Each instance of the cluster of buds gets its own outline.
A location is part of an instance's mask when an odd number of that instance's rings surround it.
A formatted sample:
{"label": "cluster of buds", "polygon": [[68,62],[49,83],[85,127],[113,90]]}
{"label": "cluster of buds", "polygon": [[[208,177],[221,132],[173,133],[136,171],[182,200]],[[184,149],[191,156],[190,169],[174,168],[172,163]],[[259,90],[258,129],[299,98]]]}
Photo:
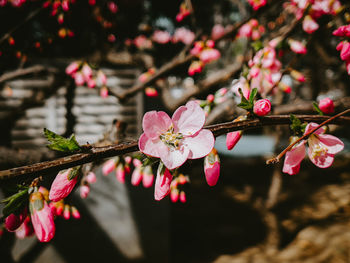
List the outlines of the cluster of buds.
{"label": "cluster of buds", "polygon": [[130,164],[132,160],[132,157],[128,156],[124,157],[119,157],[118,155],[118,157],[111,159],[104,163],[102,169],[103,175],[107,176],[109,174],[115,170],[115,174],[118,181],[122,183],[125,183],[125,177],[126,173],[130,173]]}
{"label": "cluster of buds", "polygon": [[195,33],[190,30],[184,27],[181,27],[176,29],[172,38],[172,42],[175,43],[181,42],[186,45],[187,45],[191,44],[194,40],[195,38]]}
{"label": "cluster of buds", "polygon": [[58,32],[58,36],[61,38],[64,38],[68,36],[69,37],[74,37],[74,32],[67,28],[60,28]]}
{"label": "cluster of buds", "polygon": [[255,11],[264,6],[267,4],[267,0],[247,0],[248,2],[252,7],[254,11]]}
{"label": "cluster of buds", "polygon": [[75,81],[75,85],[81,86],[85,84],[90,88],[100,87],[100,96],[103,97],[107,97],[108,95],[108,90],[106,86],[107,84],[107,78],[105,74],[100,70],[96,71],[92,70],[88,63],[79,61],[75,61],[70,64],[66,69],[66,74],[71,76]]}
{"label": "cluster of buds", "polygon": [[[302,26],[304,31],[310,34],[317,30],[319,26],[316,20],[325,15],[335,15],[341,11],[342,6],[339,0],[288,0],[290,1],[284,4],[285,8],[292,13],[294,13],[297,19],[303,18],[303,24]],[[307,12],[305,16],[303,15]]]}
{"label": "cluster of buds", "polygon": [[252,19],[246,23],[239,29],[237,37],[241,37],[250,38],[255,41],[256,40],[260,39],[261,35],[264,34],[265,30],[264,26],[260,25],[256,19]]}
{"label": "cluster of buds", "polygon": [[80,219],[81,217],[80,213],[79,212],[75,206],[72,206],[68,204],[65,204],[63,200],[61,200],[57,202],[50,202],[50,204],[49,205],[54,216],[61,217],[62,217],[66,220],[68,220],[72,217],[71,216],[76,219]]}
{"label": "cluster of buds", "polygon": [[136,159],[133,159],[134,170],[131,176],[131,184],[134,186],[138,186],[141,182],[142,181],[143,186],[146,188],[148,188],[152,186],[154,181],[154,176],[151,165],[142,165],[142,162],[138,159],[134,158]]}
{"label": "cluster of buds", "polygon": [[63,24],[64,20],[64,12],[65,12],[69,11],[70,5],[71,4],[75,3],[75,0],[56,0],[52,1],[50,0],[45,2],[44,1],[43,6],[44,8],[48,8],[50,6],[52,7],[51,14],[51,16],[57,16],[57,20],[59,24]]}
{"label": "cluster of buds", "polygon": [[[147,81],[155,74],[155,70],[154,68],[147,69],[149,70],[145,72],[140,75],[138,79],[141,83],[145,83]],[[145,90],[145,94],[149,97],[157,97],[158,95],[158,94],[157,90],[153,87],[147,87]]]}
{"label": "cluster of buds", "polygon": [[11,3],[12,6],[16,7],[20,7],[27,1],[25,0],[0,0],[0,7],[2,7],[6,5],[7,3]]}
{"label": "cluster of buds", "polygon": [[192,62],[192,63],[189,68],[188,72],[191,76],[195,74],[196,73],[200,73],[205,64],[207,64],[220,58],[221,54],[218,50],[214,48],[216,43],[212,40],[208,40],[206,41],[197,41],[194,43],[194,47],[191,49],[190,53],[198,57],[201,63],[197,61]]}
{"label": "cluster of buds", "polygon": [[350,75],[350,44],[349,40],[350,36],[350,23],[349,25],[345,25],[340,27],[333,32],[333,35],[340,37],[349,38],[346,40],[344,40],[339,43],[336,48],[339,52],[340,50],[340,57],[346,64],[347,73]]}
{"label": "cluster of buds", "polygon": [[184,18],[191,14],[191,10],[192,11],[188,5],[187,6],[187,1],[185,1],[181,3],[179,10],[179,12],[176,16],[176,20],[177,22],[181,22]]}
{"label": "cluster of buds", "polygon": [[175,203],[175,202],[179,201],[183,203],[187,202],[186,201],[186,194],[184,190],[186,184],[187,184],[190,182],[189,177],[182,174],[177,175],[179,176],[174,176],[174,177],[170,185],[170,200]]}
{"label": "cluster of buds", "polygon": [[204,111],[207,118],[213,107],[227,100],[227,93],[228,89],[226,88],[221,88],[214,93],[216,94],[209,94],[206,98],[205,100],[197,100],[197,101]]}

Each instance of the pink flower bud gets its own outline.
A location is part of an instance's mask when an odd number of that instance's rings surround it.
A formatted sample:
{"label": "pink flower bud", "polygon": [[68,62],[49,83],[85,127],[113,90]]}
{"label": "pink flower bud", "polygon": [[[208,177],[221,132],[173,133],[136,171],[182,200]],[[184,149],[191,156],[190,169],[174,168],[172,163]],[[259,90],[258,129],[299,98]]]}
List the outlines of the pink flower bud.
{"label": "pink flower bud", "polygon": [[64,208],[64,206],[63,202],[60,202],[56,204],[57,208],[56,207],[56,212],[57,216],[62,216]]}
{"label": "pink flower bud", "polygon": [[81,217],[80,213],[79,212],[76,207],[73,206],[71,207],[72,215],[75,219],[80,219]]}
{"label": "pink flower bud", "polygon": [[[204,159],[204,169],[206,180],[209,186],[215,186],[217,183],[218,179],[220,175],[220,162],[219,157],[215,148],[213,148],[213,149]],[[181,195],[180,193],[180,197],[181,199]]]}
{"label": "pink flower bud", "polygon": [[318,105],[321,111],[326,114],[330,114],[334,112],[334,105],[333,101],[329,98],[325,98],[321,100],[320,101]]}
{"label": "pink flower bud", "polygon": [[61,4],[63,11],[66,11],[66,13],[69,9],[69,1],[67,0],[63,0]]}
{"label": "pink flower bud", "polygon": [[112,13],[116,13],[118,11],[118,7],[117,6],[113,1],[109,1],[107,4],[109,9],[111,12]]}
{"label": "pink flower bud", "polygon": [[116,168],[116,164],[117,164],[115,160],[113,159],[109,159],[108,161],[103,164],[102,171],[103,175],[107,176],[110,173]]}
{"label": "pink flower bud", "polygon": [[299,41],[294,40],[290,39],[288,42],[292,51],[295,53],[300,54],[305,54],[307,53],[307,49],[306,49],[305,45],[304,45]]}
{"label": "pink flower bud", "polygon": [[90,187],[88,185],[84,185],[80,187],[80,194],[81,198],[86,199],[90,192]]}
{"label": "pink flower bud", "polygon": [[88,3],[89,1],[89,5],[94,6],[96,4],[96,0],[89,0]]}
{"label": "pink flower bud", "polygon": [[109,34],[108,37],[108,41],[112,43],[116,41],[116,36],[113,34]]}
{"label": "pink flower bud", "polygon": [[87,82],[88,87],[91,88],[95,88],[96,84],[95,80],[93,79],[88,79]]}
{"label": "pink flower bud", "polygon": [[69,205],[66,204],[64,207],[64,209],[63,216],[65,220],[69,220],[70,218],[70,209]]}
{"label": "pink flower bud", "polygon": [[173,177],[169,171],[165,166],[160,164],[157,171],[157,176],[155,184],[155,189],[154,196],[155,200],[159,201],[161,200],[170,193],[170,185]]}
{"label": "pink flower bud", "polygon": [[29,200],[29,204],[31,215],[31,219],[35,233],[37,237],[40,242],[48,242],[54,237],[55,233],[55,227],[53,215],[50,208],[47,203],[44,199],[43,195],[39,192],[35,192],[30,195]]}
{"label": "pink flower bud", "polygon": [[124,169],[126,174],[129,174],[131,172],[130,165],[126,163],[125,162]]}
{"label": "pink flower bud", "polygon": [[141,183],[143,175],[142,174],[141,168],[140,167],[136,167],[133,172],[131,176],[131,184],[135,186],[139,185]]}
{"label": "pink flower bud", "polygon": [[138,167],[142,165],[142,162],[138,159],[134,158],[136,159],[133,159],[133,165],[136,167]]}
{"label": "pink flower bud", "polygon": [[268,114],[271,110],[271,104],[269,100],[267,99],[261,99],[255,102],[253,110],[256,115],[259,116],[264,116]]}
{"label": "pink flower bud", "polygon": [[146,166],[143,171],[143,175],[142,180],[143,186],[146,188],[148,188],[152,186],[154,181],[154,177],[153,173],[152,168],[151,166]]}
{"label": "pink flower bud", "polygon": [[10,232],[12,232],[19,228],[26,218],[27,216],[27,207],[26,207],[18,214],[11,213],[5,220],[5,228]]}
{"label": "pink flower bud", "polygon": [[187,201],[185,192],[183,191],[181,191],[180,194],[179,198],[180,202],[185,203]]}
{"label": "pink flower bud", "polygon": [[106,85],[107,83],[107,78],[105,74],[100,70],[99,70],[97,74],[97,81],[100,86]]}
{"label": "pink flower bud", "polygon": [[305,77],[301,72],[294,70],[293,69],[290,73],[292,77],[296,80],[300,82],[304,82],[305,81]]}
{"label": "pink flower bud", "polygon": [[72,175],[72,173],[76,173],[78,172],[74,169],[67,169],[69,170],[62,171],[58,173],[56,177],[51,186],[49,197],[52,201],[56,202],[66,197],[70,194],[78,180],[78,176],[76,175],[75,174],[74,178],[70,178]]}
{"label": "pink flower bud", "polygon": [[92,184],[96,182],[97,180],[96,176],[94,172],[90,171],[87,175],[86,177],[86,181],[90,184]]}
{"label": "pink flower bud", "polygon": [[124,159],[126,164],[130,164],[132,160],[132,157],[130,156],[126,156]]}
{"label": "pink flower bud", "polygon": [[210,103],[212,103],[214,101],[215,97],[213,94],[210,94],[208,95],[206,100]]}
{"label": "pink flower bud", "polygon": [[340,26],[339,28],[334,31],[333,30],[333,35],[341,37],[350,37],[350,24],[348,25]]}
{"label": "pink flower bud", "polygon": [[347,41],[343,41],[343,42],[340,55],[341,59],[345,61],[350,60],[350,43]]}
{"label": "pink flower bud", "polygon": [[156,89],[151,87],[147,87],[145,90],[145,92],[146,96],[151,97],[157,97],[158,95],[158,93]]}
{"label": "pink flower bud", "polygon": [[175,189],[171,189],[170,196],[170,200],[175,203],[176,202],[178,201],[179,197],[179,190],[174,188]]}
{"label": "pink flower bud", "polygon": [[241,139],[242,135],[242,131],[237,131],[233,132],[227,133],[226,140],[226,145],[228,150],[232,150],[234,147],[238,142]]}
{"label": "pink flower bud", "polygon": [[70,75],[76,72],[79,68],[79,64],[76,62],[72,62],[66,69],[65,71],[67,75]]}
{"label": "pink flower bud", "polygon": [[83,74],[80,72],[78,72],[74,75],[75,83],[77,86],[82,86],[84,83],[85,82]]}
{"label": "pink flower bud", "polygon": [[86,80],[91,78],[92,76],[92,70],[90,66],[89,65],[85,63],[82,68],[82,70],[81,70],[83,75]]}
{"label": "pink flower bud", "polygon": [[124,183],[125,183],[125,171],[123,163],[119,163],[119,164],[116,169],[116,178],[119,182]]}
{"label": "pink flower bud", "polygon": [[305,17],[303,21],[303,25],[302,23],[303,30],[309,34],[310,34],[317,30],[319,27],[318,23],[309,15],[305,16]]}
{"label": "pink flower bud", "polygon": [[207,47],[212,48],[216,47],[215,46],[215,42],[212,40],[207,40],[206,43]]}
{"label": "pink flower bud", "polygon": [[209,63],[220,58],[221,54],[220,53],[217,49],[206,49],[200,53],[199,57],[202,62],[206,64],[207,63]]}
{"label": "pink flower bud", "polygon": [[52,213],[54,216],[57,215],[57,210],[55,202],[50,202],[49,204],[50,210],[51,208]]}
{"label": "pink flower bud", "polygon": [[217,24],[212,28],[211,37],[214,40],[216,40],[222,37],[225,33],[225,29],[221,24]]}

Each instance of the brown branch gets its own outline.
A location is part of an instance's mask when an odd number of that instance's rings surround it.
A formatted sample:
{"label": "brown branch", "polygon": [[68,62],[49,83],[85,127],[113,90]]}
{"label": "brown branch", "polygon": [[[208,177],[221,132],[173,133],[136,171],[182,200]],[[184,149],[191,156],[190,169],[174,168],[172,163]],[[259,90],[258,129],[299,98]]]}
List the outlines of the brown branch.
{"label": "brown branch", "polygon": [[[135,140],[133,141],[101,147],[92,147],[88,152],[74,154],[69,156],[50,161],[35,164],[6,170],[0,171],[0,181],[21,176],[37,176],[52,173],[56,173],[60,170],[107,158],[138,151],[138,142]],[[290,124],[290,119],[289,115],[274,115],[261,118],[253,119],[237,122],[231,122],[208,126],[204,127],[212,131],[215,137],[233,131],[251,129],[274,125]],[[310,121],[319,123],[329,119],[329,116],[307,115],[297,115],[296,117],[303,121],[311,122]],[[341,125],[350,125],[350,117],[340,117],[332,120],[329,123]]]}
{"label": "brown branch", "polygon": [[15,78],[20,77],[31,74],[43,72],[47,71],[52,72],[56,72],[57,70],[53,68],[51,68],[51,69],[41,65],[35,65],[30,67],[14,70],[16,71],[7,72],[0,76],[0,83],[10,80]]}

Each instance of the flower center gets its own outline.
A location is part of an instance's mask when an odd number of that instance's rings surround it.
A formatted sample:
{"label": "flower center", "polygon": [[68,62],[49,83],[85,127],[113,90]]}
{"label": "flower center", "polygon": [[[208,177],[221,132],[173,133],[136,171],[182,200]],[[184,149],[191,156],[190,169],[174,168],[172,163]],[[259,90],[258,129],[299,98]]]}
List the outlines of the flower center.
{"label": "flower center", "polygon": [[327,154],[328,150],[327,148],[322,145],[323,144],[318,143],[318,140],[316,136],[315,135],[311,135],[309,139],[311,139],[312,143],[312,151],[313,149],[312,156],[314,158],[319,157],[319,156]]}
{"label": "flower center", "polygon": [[160,135],[160,140],[162,141],[168,146],[172,148],[177,149],[179,148],[179,145],[183,138],[183,135],[180,133],[174,133],[174,128],[172,127],[170,127],[168,131]]}

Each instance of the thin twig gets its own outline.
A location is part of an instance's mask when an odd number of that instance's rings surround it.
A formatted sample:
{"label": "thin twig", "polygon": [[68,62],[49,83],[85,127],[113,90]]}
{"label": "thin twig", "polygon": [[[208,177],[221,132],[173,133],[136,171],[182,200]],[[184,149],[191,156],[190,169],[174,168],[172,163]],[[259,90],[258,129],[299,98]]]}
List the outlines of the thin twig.
{"label": "thin twig", "polygon": [[[33,176],[46,175],[52,173],[56,173],[61,170],[106,158],[117,156],[133,152],[138,151],[138,140],[134,140],[129,142],[119,144],[115,144],[103,147],[92,147],[89,151],[75,154],[54,160],[16,168],[0,171],[0,181],[22,176]],[[258,128],[265,126],[290,124],[290,115],[273,115],[265,117],[236,122],[230,122],[207,126],[204,128],[211,130],[215,137],[232,131],[243,130]],[[296,115],[300,120],[309,122],[311,121],[319,123],[326,120],[330,123],[341,125],[350,125],[350,117],[346,117],[330,118],[329,116],[309,115]]]}
{"label": "thin twig", "polygon": [[277,163],[278,163],[283,156],[290,150],[292,149],[292,147],[301,141],[308,137],[320,128],[325,125],[331,122],[337,118],[350,112],[350,109],[348,109],[344,111],[332,117],[331,117],[323,122],[317,127],[306,133],[282,151],[279,155],[274,158],[270,159],[266,161],[266,164]]}

